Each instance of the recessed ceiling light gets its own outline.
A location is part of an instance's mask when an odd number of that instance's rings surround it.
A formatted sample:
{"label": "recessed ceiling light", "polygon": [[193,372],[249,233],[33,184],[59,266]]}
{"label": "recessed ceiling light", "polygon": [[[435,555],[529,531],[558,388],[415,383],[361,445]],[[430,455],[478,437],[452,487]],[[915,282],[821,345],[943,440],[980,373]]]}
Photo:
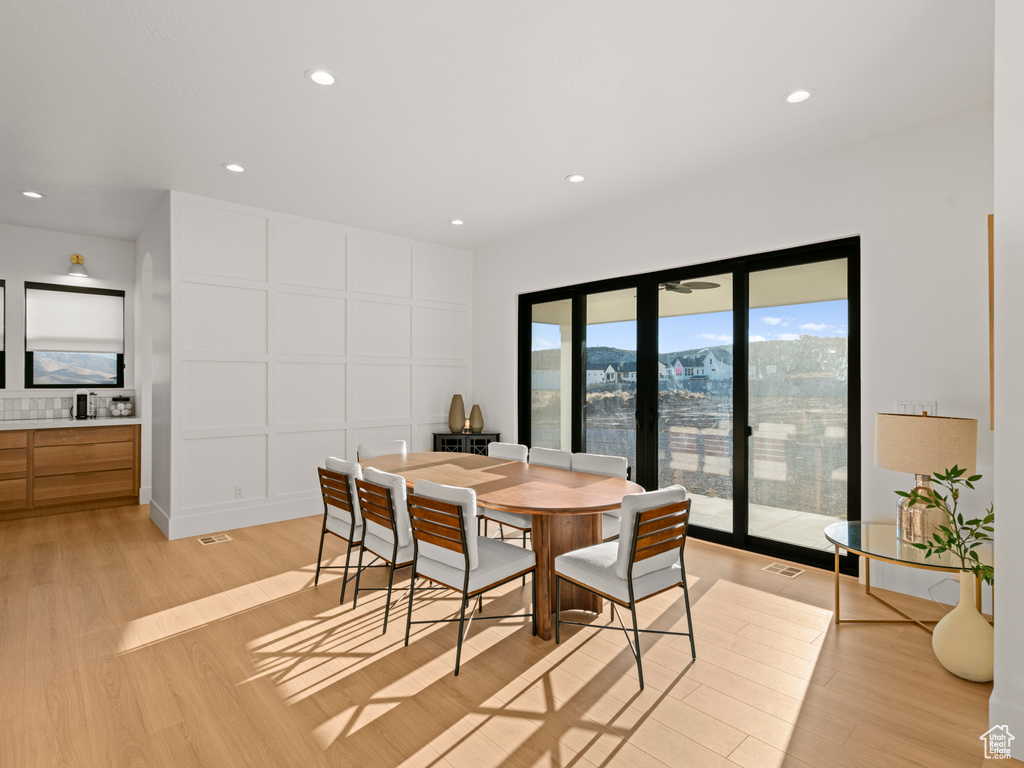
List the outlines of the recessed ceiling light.
{"label": "recessed ceiling light", "polygon": [[41,193],[35,191],[27,190],[21,190],[20,192],[23,196],[34,199],[40,199],[45,197],[45,195]]}
{"label": "recessed ceiling light", "polygon": [[572,183],[576,183],[583,182],[585,178],[582,174],[572,174],[565,177],[565,180]]}
{"label": "recessed ceiling light", "polygon": [[305,72],[305,76],[312,82],[318,85],[333,85],[336,80],[334,74],[327,70],[323,69],[310,69]]}
{"label": "recessed ceiling light", "polygon": [[229,171],[236,173],[241,173],[245,171],[244,167],[236,163],[225,163],[222,167]]}
{"label": "recessed ceiling light", "polygon": [[784,101],[791,104],[799,103],[808,100],[814,93],[813,89],[798,89],[786,94],[783,98]]}
{"label": "recessed ceiling light", "polygon": [[463,220],[459,219],[453,219],[449,221],[451,225],[460,226],[464,224]]}

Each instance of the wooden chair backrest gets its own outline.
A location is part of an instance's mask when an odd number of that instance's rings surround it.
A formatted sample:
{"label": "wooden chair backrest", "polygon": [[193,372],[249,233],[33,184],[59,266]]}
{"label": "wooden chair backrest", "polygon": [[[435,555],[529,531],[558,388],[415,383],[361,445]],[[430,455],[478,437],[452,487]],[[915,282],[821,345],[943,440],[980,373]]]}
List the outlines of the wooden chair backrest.
{"label": "wooden chair backrest", "polygon": [[359,500],[360,511],[365,521],[373,522],[393,532],[395,528],[395,515],[391,489],[362,479],[357,479],[356,483]]}
{"label": "wooden chair backrest", "polygon": [[634,523],[634,531],[630,562],[635,563],[675,549],[681,550],[685,543],[690,511],[691,499],[639,512]]}
{"label": "wooden chair backrest", "polygon": [[333,507],[347,513],[351,520],[354,516],[349,475],[320,467],[318,470],[322,495],[325,506],[325,513],[328,506]]}
{"label": "wooden chair backrest", "polygon": [[466,534],[460,505],[411,494],[407,498],[414,539],[418,542],[426,542],[454,552],[466,555],[468,565],[468,555],[466,551]]}

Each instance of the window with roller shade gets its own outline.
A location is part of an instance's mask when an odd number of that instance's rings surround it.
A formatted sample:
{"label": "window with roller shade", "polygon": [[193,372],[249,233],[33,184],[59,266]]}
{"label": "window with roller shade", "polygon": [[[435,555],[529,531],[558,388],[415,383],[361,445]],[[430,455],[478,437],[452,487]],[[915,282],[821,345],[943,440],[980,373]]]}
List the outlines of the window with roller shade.
{"label": "window with roller shade", "polygon": [[99,388],[122,388],[124,380],[124,291],[26,282],[25,287],[25,384],[26,388],[61,388],[76,387]]}

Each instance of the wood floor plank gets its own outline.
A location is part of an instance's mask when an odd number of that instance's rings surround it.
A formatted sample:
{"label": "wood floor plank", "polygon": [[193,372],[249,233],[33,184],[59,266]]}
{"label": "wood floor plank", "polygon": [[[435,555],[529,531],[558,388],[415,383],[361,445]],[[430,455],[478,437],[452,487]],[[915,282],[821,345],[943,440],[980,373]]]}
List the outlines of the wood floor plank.
{"label": "wood floor plank", "polygon": [[[645,690],[638,687],[636,664],[620,631],[564,626],[561,645],[535,638],[522,618],[487,622],[486,616],[522,611],[530,592],[516,583],[494,590],[465,638],[460,675],[454,676],[457,624],[416,625],[404,646],[406,603],[396,606],[387,633],[382,632],[383,593],[367,592],[339,607],[340,575],[330,572],[312,586],[320,516],[231,531],[231,541],[204,547],[194,539],[167,541],[149,519],[146,507],[118,508],[0,523],[0,766],[306,766],[464,768],[543,766],[870,768],[893,765],[983,765],[979,736],[986,726],[990,685],[971,684],[949,675],[934,659],[926,632],[906,625],[833,625],[831,573],[810,570],[792,582],[762,571],[766,558],[696,541],[686,545],[697,659],[685,637],[642,635]],[[680,592],[671,591],[640,604],[641,627],[686,632],[686,612]],[[450,593],[421,592],[413,609],[417,619],[452,617],[459,603]],[[853,579],[842,580],[843,606],[875,616],[880,608]],[[900,597],[914,611],[940,610],[926,602]],[[364,585],[382,585],[386,573],[367,570]],[[604,625],[606,613],[575,617]],[[408,576],[396,578],[396,597],[407,589]]]}

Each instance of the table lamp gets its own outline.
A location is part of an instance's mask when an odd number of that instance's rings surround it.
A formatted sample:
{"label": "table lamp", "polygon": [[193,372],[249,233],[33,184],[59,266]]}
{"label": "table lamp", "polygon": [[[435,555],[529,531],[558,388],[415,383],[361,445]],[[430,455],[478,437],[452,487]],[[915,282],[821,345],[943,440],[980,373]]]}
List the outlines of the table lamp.
{"label": "table lamp", "polygon": [[[916,474],[917,492],[922,493],[933,490],[928,478],[936,472],[944,472],[955,465],[966,470],[966,477],[975,474],[978,420],[973,419],[897,414],[876,414],[875,447],[875,464],[887,469]],[[926,543],[947,519],[943,510],[936,508],[928,509],[925,503],[910,504],[910,499],[903,498],[898,506],[897,538],[910,543]]]}

